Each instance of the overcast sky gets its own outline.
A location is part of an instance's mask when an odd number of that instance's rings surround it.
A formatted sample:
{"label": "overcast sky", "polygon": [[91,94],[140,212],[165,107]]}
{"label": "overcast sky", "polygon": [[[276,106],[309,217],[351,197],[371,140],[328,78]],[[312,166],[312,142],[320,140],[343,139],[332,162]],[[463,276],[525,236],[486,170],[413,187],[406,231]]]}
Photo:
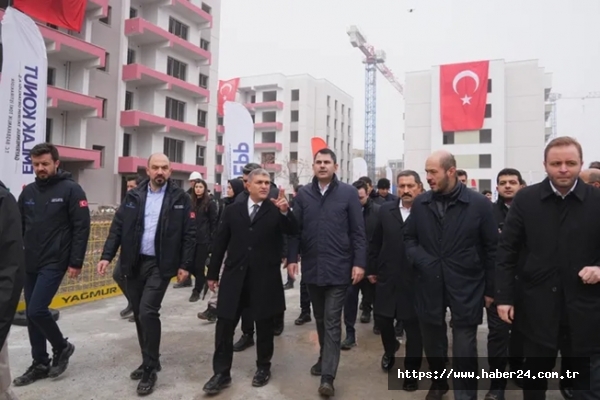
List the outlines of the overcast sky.
{"label": "overcast sky", "polygon": [[[553,74],[553,90],[567,97],[584,95],[592,91],[600,92],[600,0],[251,0],[222,0],[220,55],[220,79],[271,73],[295,74],[308,73],[318,78],[326,78],[354,97],[354,148],[363,148],[364,100],[364,68],[360,51],[350,45],[346,30],[351,25],[358,25],[371,44],[387,53],[387,63],[402,83],[405,72],[429,69],[434,65],[485,59],[504,59],[508,61],[539,59],[540,65]],[[574,135],[584,143],[584,160],[600,159],[600,99],[578,100],[564,100],[558,102],[558,135]],[[403,98],[380,74],[378,78],[377,165],[402,156]]]}

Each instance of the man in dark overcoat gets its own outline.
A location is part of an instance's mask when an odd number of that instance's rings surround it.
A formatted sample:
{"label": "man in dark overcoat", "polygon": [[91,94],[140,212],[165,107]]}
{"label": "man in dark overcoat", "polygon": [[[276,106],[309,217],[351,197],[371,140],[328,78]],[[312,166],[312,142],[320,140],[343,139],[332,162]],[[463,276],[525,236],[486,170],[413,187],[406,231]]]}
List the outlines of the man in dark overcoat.
{"label": "man in dark overcoat", "polygon": [[[285,235],[297,235],[298,225],[286,199],[284,190],[280,189],[279,196],[275,199],[268,199],[271,183],[269,173],[260,167],[249,173],[247,186],[248,197],[246,202],[235,202],[225,209],[213,246],[213,250],[207,276],[208,284],[212,291],[219,287],[218,296],[217,320],[215,336],[215,352],[213,358],[213,377],[204,385],[204,391],[209,394],[215,394],[231,384],[230,372],[233,359],[233,340],[234,330],[244,309],[249,307],[256,325],[257,369],[252,382],[253,386],[258,387],[266,385],[270,378],[271,359],[274,351],[274,316],[279,315],[285,311],[285,299],[280,267]],[[227,254],[222,275],[219,281],[219,271],[226,252]]]}
{"label": "man in dark overcoat", "polygon": [[[407,257],[414,267],[414,282],[416,305],[423,341],[424,350],[432,370],[437,372],[437,379],[433,379],[427,398],[433,400],[440,399],[449,389],[446,377],[441,373],[444,369],[444,339],[446,335],[445,316],[447,307],[451,310],[452,326],[452,338],[453,370],[460,372],[474,372],[478,371],[477,328],[483,321],[483,308],[491,305],[493,299],[494,265],[498,236],[498,229],[492,213],[492,203],[484,196],[468,188],[458,180],[456,173],[456,161],[453,155],[444,150],[433,153],[426,162],[427,181],[431,190],[419,196],[414,202],[405,230],[405,242]],[[477,380],[453,377],[455,400],[475,400],[477,396]]]}
{"label": "man in dark overcoat", "polygon": [[[404,366],[405,370],[419,370],[421,366],[423,348],[420,329],[414,306],[414,292],[412,280],[412,267],[407,260],[403,240],[404,230],[414,200],[422,191],[422,181],[415,171],[407,170],[399,173],[397,177],[397,191],[398,197],[395,202],[387,202],[381,205],[378,221],[369,250],[369,259],[375,257],[374,269],[367,270],[368,278],[371,282],[376,282],[376,293],[374,308],[376,322],[380,328],[384,354],[381,360],[381,366],[384,371],[388,371],[393,368],[395,361],[395,354],[400,344],[396,339],[394,324],[394,320],[403,321],[403,326],[407,333],[406,338],[406,356]],[[407,391],[413,391],[418,389],[418,379],[408,378],[403,381],[403,389]]]}
{"label": "man in dark overcoat", "polygon": [[[598,241],[600,233],[600,191],[578,179],[583,163],[581,144],[571,137],[560,137],[549,142],[545,149],[544,162],[547,178],[539,183],[520,190],[512,202],[501,234],[497,256],[495,301],[500,318],[516,327],[522,332],[525,361],[524,370],[531,371],[524,381],[524,399],[545,399],[548,381],[537,376],[538,372],[553,371],[561,338],[568,335],[571,346],[571,368],[581,373],[573,378],[574,399],[598,399],[600,391],[600,248]],[[523,266],[519,266],[520,255],[523,248],[527,249],[527,258]],[[522,300],[516,303],[516,296],[522,296]],[[517,271],[520,288],[517,292]]]}

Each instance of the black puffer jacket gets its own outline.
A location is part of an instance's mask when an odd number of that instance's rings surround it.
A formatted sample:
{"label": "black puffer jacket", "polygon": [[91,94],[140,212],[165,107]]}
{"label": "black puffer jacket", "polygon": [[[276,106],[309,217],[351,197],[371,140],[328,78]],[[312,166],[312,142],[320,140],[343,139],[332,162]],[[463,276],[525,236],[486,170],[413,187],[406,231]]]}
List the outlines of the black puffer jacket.
{"label": "black puffer jacket", "polygon": [[219,217],[217,203],[211,199],[206,206],[202,205],[201,199],[198,199],[196,206],[195,204],[196,222],[196,245],[210,245],[214,236],[215,231],[217,227]]}

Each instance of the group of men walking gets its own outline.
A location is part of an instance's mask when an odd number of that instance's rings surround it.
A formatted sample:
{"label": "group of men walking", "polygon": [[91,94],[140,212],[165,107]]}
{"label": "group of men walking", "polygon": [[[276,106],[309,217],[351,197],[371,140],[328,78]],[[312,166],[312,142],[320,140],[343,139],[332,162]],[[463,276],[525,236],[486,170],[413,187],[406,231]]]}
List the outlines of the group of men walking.
{"label": "group of men walking", "polygon": [[[559,385],[564,397],[586,400],[600,398],[600,349],[597,338],[600,327],[600,248],[593,238],[600,237],[600,171],[582,170],[583,156],[580,144],[569,136],[551,140],[543,154],[547,178],[526,188],[519,171],[507,168],[497,173],[498,202],[494,202],[463,184],[453,155],[445,151],[434,152],[427,160],[424,171],[430,190],[425,192],[419,173],[407,169],[396,176],[397,197],[389,193],[390,182],[380,181],[375,202],[370,180],[362,179],[350,185],[337,180],[337,155],[327,148],[316,153],[313,162],[313,181],[297,190],[291,207],[284,190],[278,189],[260,166],[248,165],[242,180],[228,181],[229,198],[214,219],[219,223],[205,231],[209,242],[197,236],[210,220],[198,221],[200,212],[210,213],[205,182],[203,190],[194,183],[192,196],[172,183],[169,158],[159,153],[148,158],[147,178],[132,185],[116,213],[97,270],[104,275],[120,248],[118,274],[137,330],[142,362],[131,374],[140,396],[152,393],[160,370],[161,304],[172,277],[184,283],[191,272],[217,296],[203,315],[216,318],[213,375],[204,386],[204,392],[215,395],[231,384],[235,326],[242,318],[242,339],[256,335],[257,363],[252,386],[265,386],[270,380],[275,335],[283,330],[283,314],[286,308],[281,270],[282,261],[292,282],[302,266],[302,281],[312,305],[320,346],[319,356],[309,373],[320,377],[319,395],[333,396],[341,349],[354,347],[359,290],[363,289],[363,316],[373,310],[375,330],[381,334],[383,353],[380,366],[386,373],[393,369],[399,346],[397,327],[401,322],[406,341],[404,370],[420,370],[424,351],[430,369],[436,373],[426,396],[428,400],[441,399],[450,389],[447,378],[440,376],[448,361],[447,315],[452,329],[451,368],[458,372],[478,372],[477,328],[486,309],[489,333],[487,346],[490,367],[504,372],[505,368],[528,370],[522,382],[525,399],[544,399],[549,383],[536,374],[553,370],[559,350],[565,366],[581,374]],[[57,148],[44,143],[31,150],[37,181],[24,189],[18,202],[0,186],[0,240],[5,257],[0,273],[10,278],[2,281],[0,317],[0,373],[5,359],[8,330],[21,289],[24,285],[33,365],[12,383],[17,386],[63,374],[76,347],[62,334],[47,309],[65,273],[74,278],[80,273],[91,223],[84,191],[60,168]],[[477,399],[478,384],[475,379],[453,379],[455,399]],[[493,379],[485,400],[503,400],[507,379]],[[406,377],[402,389],[412,391],[419,389],[419,380]],[[46,351],[46,340],[53,346],[52,359]],[[206,277],[204,271],[208,251],[211,255]],[[342,315],[347,335],[342,343]]]}

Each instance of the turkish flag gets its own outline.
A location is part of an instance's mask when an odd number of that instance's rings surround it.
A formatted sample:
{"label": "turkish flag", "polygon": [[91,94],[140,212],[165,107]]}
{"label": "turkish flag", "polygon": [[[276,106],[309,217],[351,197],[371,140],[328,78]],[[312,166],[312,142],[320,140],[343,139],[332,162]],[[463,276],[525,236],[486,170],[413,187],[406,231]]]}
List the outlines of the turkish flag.
{"label": "turkish flag", "polygon": [[236,78],[225,81],[219,80],[218,97],[218,114],[222,116],[224,113],[224,103],[227,101],[235,101],[236,94],[239,86],[240,78]]}
{"label": "turkish flag", "polygon": [[483,127],[487,98],[489,61],[474,62],[445,65],[440,66],[440,106],[442,131],[447,132],[478,130]]}
{"label": "turkish flag", "polygon": [[311,147],[313,155],[313,157],[316,156],[317,152],[328,147],[326,142],[320,137],[312,137],[311,140]]}
{"label": "turkish flag", "polygon": [[13,0],[13,7],[26,14],[31,17],[53,25],[75,31],[80,32],[85,16],[87,0]]}

